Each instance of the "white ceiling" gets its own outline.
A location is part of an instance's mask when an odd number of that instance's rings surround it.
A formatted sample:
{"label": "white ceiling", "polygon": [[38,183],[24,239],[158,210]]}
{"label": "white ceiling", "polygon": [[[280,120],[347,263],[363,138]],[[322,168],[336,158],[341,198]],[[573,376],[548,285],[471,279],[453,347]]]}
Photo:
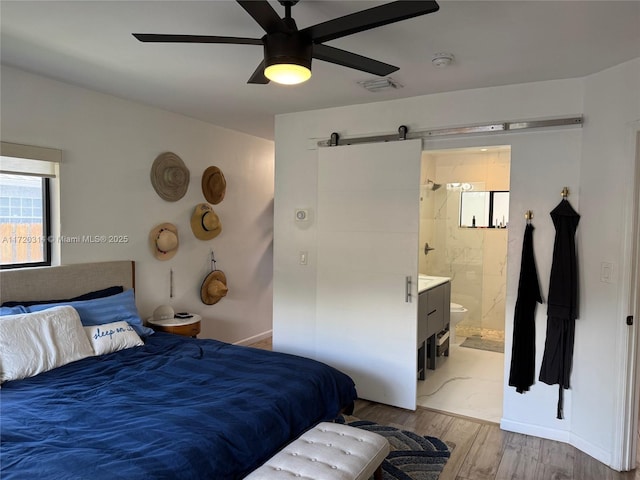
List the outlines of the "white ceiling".
{"label": "white ceiling", "polygon": [[[221,126],[272,140],[275,114],[370,102],[464,89],[584,76],[640,56],[640,1],[467,1],[439,0],[440,11],[336,40],[328,44],[401,67],[391,77],[405,86],[400,90],[371,94],[356,83],[373,77],[369,74],[314,60],[312,80],[299,86],[259,85],[245,83],[263,57],[261,46],[236,45],[140,43],[131,36],[132,32],[260,37],[265,33],[235,1],[223,1],[58,1],[0,0],[0,57],[1,63],[81,86],[191,116]],[[299,29],[385,2],[370,1],[328,1],[302,0],[292,10]],[[433,54],[440,52],[453,52],[456,62],[442,70],[430,64]],[[270,2],[282,16],[285,10],[276,2]]]}

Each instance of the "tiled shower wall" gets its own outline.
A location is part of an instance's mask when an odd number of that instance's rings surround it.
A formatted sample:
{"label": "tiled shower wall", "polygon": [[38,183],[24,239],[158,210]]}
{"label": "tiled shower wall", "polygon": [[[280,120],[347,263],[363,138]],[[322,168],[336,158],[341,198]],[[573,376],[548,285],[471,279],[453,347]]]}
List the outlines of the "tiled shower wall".
{"label": "tiled shower wall", "polygon": [[[507,239],[508,229],[476,228],[459,228],[460,187],[446,187],[452,183],[470,183],[475,191],[509,190],[510,160],[510,147],[488,147],[484,153],[478,148],[423,152],[421,184],[426,184],[427,178],[442,186],[434,191],[421,186],[420,257],[420,273],[439,276],[446,276],[452,279],[451,301],[465,306],[469,311],[465,320],[458,328],[458,332],[464,335],[504,332],[505,316]],[[426,241],[434,249],[425,255],[423,250]]]}

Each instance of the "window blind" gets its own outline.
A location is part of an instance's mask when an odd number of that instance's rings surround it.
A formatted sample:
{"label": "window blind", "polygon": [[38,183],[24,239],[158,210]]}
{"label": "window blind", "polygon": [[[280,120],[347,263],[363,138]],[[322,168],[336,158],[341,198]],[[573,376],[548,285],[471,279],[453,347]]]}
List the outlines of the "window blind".
{"label": "window blind", "polygon": [[57,176],[59,165],[63,153],[59,150],[48,148],[23,145],[5,142],[0,142],[0,173],[54,178]]}

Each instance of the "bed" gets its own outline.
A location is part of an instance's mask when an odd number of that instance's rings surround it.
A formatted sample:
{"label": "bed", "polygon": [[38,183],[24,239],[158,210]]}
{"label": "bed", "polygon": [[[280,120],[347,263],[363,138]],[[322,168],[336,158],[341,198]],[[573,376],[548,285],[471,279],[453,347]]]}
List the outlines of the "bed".
{"label": "bed", "polygon": [[[263,463],[288,443],[319,422],[333,419],[356,399],[355,385],[348,376],[325,364],[301,357],[228,344],[213,340],[191,338],[157,332],[141,338],[145,344],[98,355],[92,355],[23,379],[5,381],[0,389],[2,458],[0,476],[3,480],[31,478],[48,479],[240,479]],[[107,262],[24,271],[3,271],[0,275],[1,302],[75,297],[91,291],[123,284],[127,293],[133,286],[133,264],[129,262]],[[82,312],[82,308],[47,307],[39,314]],[[39,315],[33,312],[21,317],[17,314],[0,318],[0,329],[6,322]],[[103,324],[86,327],[96,329],[104,335]]]}

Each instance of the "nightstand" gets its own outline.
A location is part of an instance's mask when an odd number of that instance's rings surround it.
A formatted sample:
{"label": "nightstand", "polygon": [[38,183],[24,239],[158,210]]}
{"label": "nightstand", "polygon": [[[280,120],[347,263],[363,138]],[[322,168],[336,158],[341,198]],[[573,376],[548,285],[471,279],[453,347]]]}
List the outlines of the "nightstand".
{"label": "nightstand", "polygon": [[152,317],[147,319],[147,323],[155,330],[179,335],[188,336],[195,338],[200,333],[201,323],[201,316],[197,314],[190,314],[193,316],[189,318],[173,318],[160,320],[156,320]]}

